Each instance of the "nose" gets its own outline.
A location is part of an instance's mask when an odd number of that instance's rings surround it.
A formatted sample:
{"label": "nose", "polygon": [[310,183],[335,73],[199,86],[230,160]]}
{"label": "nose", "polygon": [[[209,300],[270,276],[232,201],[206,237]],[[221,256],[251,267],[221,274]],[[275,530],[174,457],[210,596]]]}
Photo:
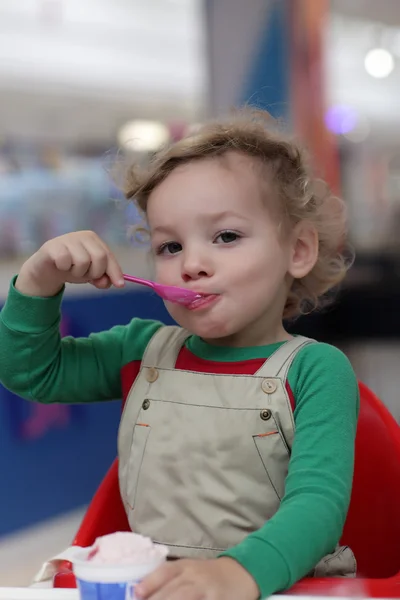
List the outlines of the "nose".
{"label": "nose", "polygon": [[207,278],[213,275],[214,271],[209,257],[208,257],[198,249],[193,249],[184,251],[182,258],[182,280],[186,283],[192,280],[198,280],[203,278]]}

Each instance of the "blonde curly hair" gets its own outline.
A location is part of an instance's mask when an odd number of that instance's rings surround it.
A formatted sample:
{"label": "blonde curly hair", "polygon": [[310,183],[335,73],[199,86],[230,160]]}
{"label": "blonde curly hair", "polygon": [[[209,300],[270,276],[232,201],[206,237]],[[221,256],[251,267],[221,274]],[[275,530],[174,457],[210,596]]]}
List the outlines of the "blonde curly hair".
{"label": "blonde curly hair", "polygon": [[247,108],[238,110],[226,118],[205,124],[194,133],[162,149],[153,156],[145,168],[133,164],[128,168],[124,191],[126,198],[135,202],[145,217],[151,192],[177,167],[193,161],[222,157],[233,151],[251,158],[259,162],[260,183],[271,187],[271,179],[276,191],[277,205],[284,231],[289,230],[302,221],[310,222],[317,232],[319,245],[318,258],[314,267],[304,278],[293,280],[284,309],[284,318],[291,318],[308,313],[326,304],[330,299],[326,294],[341,282],[352,262],[352,255],[347,243],[347,229],[346,208],[343,201],[331,193],[326,183],[314,177],[308,163],[305,151],[299,144],[279,131],[278,123],[267,112],[256,109]]}

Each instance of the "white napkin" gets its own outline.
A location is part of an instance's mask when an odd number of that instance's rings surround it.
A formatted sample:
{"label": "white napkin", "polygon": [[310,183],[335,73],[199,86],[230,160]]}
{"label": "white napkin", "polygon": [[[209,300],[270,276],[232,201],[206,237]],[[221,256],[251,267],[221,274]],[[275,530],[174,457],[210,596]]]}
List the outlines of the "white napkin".
{"label": "white napkin", "polygon": [[71,561],[76,555],[77,550],[82,548],[78,546],[73,546],[69,547],[60,553],[50,559],[44,563],[38,572],[33,579],[32,586],[38,587],[45,583],[50,582],[52,583],[54,577],[58,571],[63,561]]}

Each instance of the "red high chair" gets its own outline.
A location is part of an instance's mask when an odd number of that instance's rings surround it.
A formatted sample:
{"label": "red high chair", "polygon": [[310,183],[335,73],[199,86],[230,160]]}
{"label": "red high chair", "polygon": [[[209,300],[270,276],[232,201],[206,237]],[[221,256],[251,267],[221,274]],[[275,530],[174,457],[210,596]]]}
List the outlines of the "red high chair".
{"label": "red high chair", "polygon": [[[358,575],[356,579],[331,578],[305,578],[292,587],[287,593],[293,594],[343,596],[400,597],[400,427],[380,400],[363,383],[359,384],[361,400],[356,440],[355,469],[351,502],[341,542],[351,547],[357,559]],[[72,544],[85,547],[91,545],[96,537],[117,531],[130,530],[119,492],[118,475],[118,463],[116,459],[96,492]],[[54,577],[54,587],[75,587],[75,581],[69,565],[65,565]]]}

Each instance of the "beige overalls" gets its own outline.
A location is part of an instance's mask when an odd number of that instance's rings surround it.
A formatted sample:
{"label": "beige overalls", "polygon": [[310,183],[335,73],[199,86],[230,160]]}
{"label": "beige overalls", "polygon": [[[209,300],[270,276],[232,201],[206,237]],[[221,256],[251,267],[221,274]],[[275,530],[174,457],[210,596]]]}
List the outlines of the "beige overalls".
{"label": "beige overalls", "polygon": [[[222,551],[238,544],[250,533],[262,527],[278,510],[284,491],[295,427],[292,410],[285,386],[289,368],[300,349],[314,341],[299,336],[282,345],[254,375],[210,374],[174,369],[178,354],[190,333],[178,327],[161,327],[149,342],[142,361],[142,368],[128,395],[120,426],[118,442],[120,491],[132,530],[151,537],[155,541],[169,546],[171,555],[179,557],[215,557]],[[355,559],[349,547],[337,547],[333,553],[320,561],[313,573],[319,576],[351,576],[355,574]]]}

